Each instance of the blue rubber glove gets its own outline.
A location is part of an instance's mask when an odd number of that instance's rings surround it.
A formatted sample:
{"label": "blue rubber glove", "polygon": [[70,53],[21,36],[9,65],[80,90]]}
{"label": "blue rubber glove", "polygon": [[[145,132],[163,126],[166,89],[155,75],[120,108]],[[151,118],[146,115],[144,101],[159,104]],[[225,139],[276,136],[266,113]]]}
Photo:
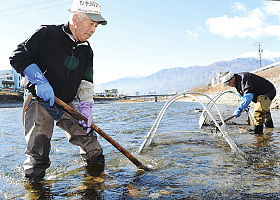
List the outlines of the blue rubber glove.
{"label": "blue rubber glove", "polygon": [[239,107],[234,113],[233,115],[235,115],[235,118],[239,117],[241,114],[242,111]]}
{"label": "blue rubber glove", "polygon": [[43,74],[39,67],[34,63],[30,65],[23,71],[24,76],[33,84],[35,85],[36,91],[36,95],[41,98],[45,101],[50,101],[50,106],[52,106],[54,105],[55,97],[53,89],[46,78]]}
{"label": "blue rubber glove", "polygon": [[242,110],[248,108],[249,105],[253,99],[254,95],[251,93],[246,93],[242,96],[241,97],[241,102],[239,108]]}
{"label": "blue rubber glove", "polygon": [[83,116],[85,116],[87,119],[88,120],[87,123],[83,120],[79,120],[79,124],[86,128],[87,127],[88,127],[86,133],[88,134],[90,132],[91,128],[90,128],[93,121],[92,109],[93,105],[93,101],[83,101],[78,104],[78,108]]}
{"label": "blue rubber glove", "polygon": [[234,113],[235,117],[236,118],[240,116],[242,111],[243,111],[245,108],[247,113],[249,111],[248,108],[248,107],[252,100],[254,95],[251,93],[245,93],[243,96],[239,95],[240,99],[241,97],[241,102],[238,108]]}

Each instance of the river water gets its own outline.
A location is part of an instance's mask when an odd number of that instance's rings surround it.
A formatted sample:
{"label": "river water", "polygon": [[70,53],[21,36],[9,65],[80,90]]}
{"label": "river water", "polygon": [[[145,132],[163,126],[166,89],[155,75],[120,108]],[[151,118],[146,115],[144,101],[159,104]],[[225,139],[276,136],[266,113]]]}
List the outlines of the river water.
{"label": "river water", "polygon": [[275,125],[274,129],[264,128],[264,135],[253,135],[246,129],[253,128],[248,125],[229,125],[227,130],[230,136],[240,148],[247,154],[250,159],[242,159],[233,153],[224,138],[211,134],[211,127],[207,126],[200,130],[197,125],[201,112],[195,112],[197,108],[203,108],[199,103],[179,102],[174,102],[168,109],[159,127],[154,143],[150,146],[146,147],[140,155],[136,154],[138,150],[157,117],[165,102],[148,102],[144,103],[121,103],[99,104],[94,105],[94,123],[109,135],[144,164],[154,166],[151,171],[138,171],[135,165],[103,138],[98,138],[104,150],[106,162],[105,170],[102,174],[93,176],[87,174],[83,163],[79,155],[79,148],[70,144],[63,131],[55,127],[52,143],[52,148],[50,156],[52,163],[46,174],[45,180],[38,184],[30,184],[25,182],[22,164],[25,159],[24,151],[26,146],[24,138],[21,117],[23,108],[0,108],[1,125],[0,144],[1,150],[0,157],[1,161],[0,170],[0,199],[150,199],[280,199],[280,148],[279,126],[280,110],[271,110]]}

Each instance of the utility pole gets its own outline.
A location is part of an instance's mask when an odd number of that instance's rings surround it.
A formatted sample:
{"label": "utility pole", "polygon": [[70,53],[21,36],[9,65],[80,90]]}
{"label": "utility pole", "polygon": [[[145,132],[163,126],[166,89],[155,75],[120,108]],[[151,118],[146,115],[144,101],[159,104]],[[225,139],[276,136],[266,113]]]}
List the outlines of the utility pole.
{"label": "utility pole", "polygon": [[263,49],[261,49],[260,44],[260,42],[255,42],[258,43],[258,48],[259,46],[258,51],[259,59],[260,67],[261,69],[261,58],[263,51]]}

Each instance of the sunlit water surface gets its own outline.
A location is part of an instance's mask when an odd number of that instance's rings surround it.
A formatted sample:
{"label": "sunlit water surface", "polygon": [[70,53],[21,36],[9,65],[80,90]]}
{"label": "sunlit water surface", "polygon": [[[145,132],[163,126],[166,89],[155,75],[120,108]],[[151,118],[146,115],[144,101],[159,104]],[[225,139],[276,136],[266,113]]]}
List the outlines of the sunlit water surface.
{"label": "sunlit water surface", "polygon": [[25,182],[22,164],[25,159],[24,151],[26,146],[23,134],[22,119],[22,108],[0,108],[1,125],[0,144],[1,149],[0,158],[1,162],[0,169],[0,199],[150,199],[269,199],[280,199],[280,173],[279,156],[280,148],[279,126],[280,110],[272,110],[275,126],[274,130],[265,128],[265,135],[254,135],[247,131],[250,125],[228,125],[230,136],[243,151],[251,158],[244,161],[234,154],[224,139],[213,135],[210,126],[198,130],[198,122],[201,112],[195,112],[196,108],[203,108],[199,103],[175,102],[169,107],[163,119],[156,136],[154,144],[145,148],[141,155],[137,155],[137,151],[152,126],[165,102],[150,102],[146,103],[127,103],[95,104],[94,109],[94,123],[109,135],[144,164],[153,166],[153,171],[139,172],[134,164],[103,138],[98,138],[104,150],[106,164],[104,172],[98,176],[90,176],[86,173],[84,165],[79,155],[79,148],[69,143],[63,131],[55,127],[52,143],[51,158],[52,163],[46,174],[45,180],[38,184],[30,184]]}

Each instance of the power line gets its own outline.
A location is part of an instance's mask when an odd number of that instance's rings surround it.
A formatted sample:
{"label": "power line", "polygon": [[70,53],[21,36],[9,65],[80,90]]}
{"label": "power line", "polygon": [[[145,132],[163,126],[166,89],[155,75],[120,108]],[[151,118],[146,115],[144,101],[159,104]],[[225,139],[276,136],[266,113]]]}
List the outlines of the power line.
{"label": "power line", "polygon": [[34,3],[27,4],[19,6],[9,8],[3,9],[0,10],[0,13],[7,12],[15,10],[17,10],[25,8],[31,7],[42,4],[52,2],[57,0],[51,0],[47,1],[49,0],[43,0],[45,1],[41,1]]}
{"label": "power line", "polygon": [[34,9],[26,10],[23,9],[25,8],[33,7],[45,2],[45,3],[56,2],[54,1],[58,2],[55,0],[50,0],[48,1],[43,1],[31,4],[27,4],[25,5],[12,8],[4,9],[5,10],[0,10],[0,14],[6,12],[14,11],[18,10],[22,10],[21,9],[24,11],[15,12],[8,14],[0,15],[2,17],[15,15],[24,13],[28,12],[32,12],[44,9],[46,9],[67,4],[71,4],[73,2],[71,1],[64,3],[63,3],[52,5],[47,6]]}

